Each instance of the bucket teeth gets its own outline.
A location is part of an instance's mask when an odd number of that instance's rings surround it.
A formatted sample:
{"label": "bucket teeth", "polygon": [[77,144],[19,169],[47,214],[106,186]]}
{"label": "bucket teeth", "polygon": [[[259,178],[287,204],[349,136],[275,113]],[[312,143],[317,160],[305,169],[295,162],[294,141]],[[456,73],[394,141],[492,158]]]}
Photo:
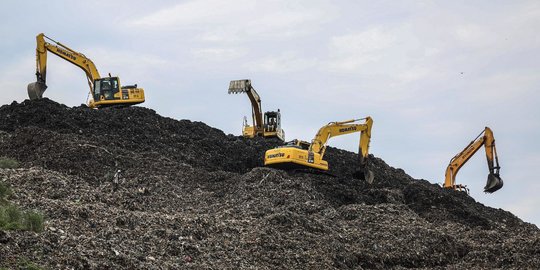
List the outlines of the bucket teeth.
{"label": "bucket teeth", "polygon": [[367,183],[372,184],[374,180],[374,172],[368,169],[363,169],[361,170],[357,170],[353,175],[354,178],[366,181]]}
{"label": "bucket teeth", "polygon": [[247,92],[242,89],[229,89],[228,92],[230,94],[235,94]]}

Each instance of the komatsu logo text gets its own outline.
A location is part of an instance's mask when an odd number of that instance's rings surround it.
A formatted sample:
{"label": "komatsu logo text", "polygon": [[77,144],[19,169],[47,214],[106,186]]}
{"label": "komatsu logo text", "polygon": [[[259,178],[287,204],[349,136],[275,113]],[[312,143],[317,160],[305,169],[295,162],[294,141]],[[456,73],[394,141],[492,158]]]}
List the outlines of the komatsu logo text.
{"label": "komatsu logo text", "polygon": [[76,56],[75,56],[68,52],[59,48],[57,51],[61,54],[67,57],[67,58],[71,58],[70,59],[75,61],[77,59]]}
{"label": "komatsu logo text", "polygon": [[344,132],[357,130],[358,129],[354,126],[350,126],[352,127],[343,128],[339,129],[339,132]]}
{"label": "komatsu logo text", "polygon": [[275,154],[272,154],[267,156],[268,159],[273,158],[283,157],[286,155],[283,153],[279,153]]}

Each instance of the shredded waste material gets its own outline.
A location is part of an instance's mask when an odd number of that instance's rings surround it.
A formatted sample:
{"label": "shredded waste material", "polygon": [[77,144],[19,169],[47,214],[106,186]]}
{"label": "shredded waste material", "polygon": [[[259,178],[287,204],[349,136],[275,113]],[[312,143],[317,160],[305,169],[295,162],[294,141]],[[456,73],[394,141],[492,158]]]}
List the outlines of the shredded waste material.
{"label": "shredded waste material", "polygon": [[330,147],[325,157],[334,176],[300,172],[293,173],[263,167],[263,152],[280,144],[278,140],[260,138],[250,139],[226,134],[203,123],[162,117],[150,109],[139,107],[93,110],[83,106],[71,108],[46,99],[0,106],[0,155],[20,161],[21,169],[0,169],[0,181],[14,190],[10,200],[23,208],[41,211],[46,217],[45,231],[41,233],[22,231],[0,231],[0,267],[16,268],[23,259],[48,269],[222,269],[226,268],[283,269],[388,269],[418,268],[431,269],[486,269],[503,268],[530,269],[540,267],[540,230],[534,225],[524,222],[509,212],[484,206],[463,192],[446,190],[425,180],[413,179],[402,170],[391,167],[378,157],[371,157],[375,180],[372,185],[352,177],[358,165],[357,154]]}

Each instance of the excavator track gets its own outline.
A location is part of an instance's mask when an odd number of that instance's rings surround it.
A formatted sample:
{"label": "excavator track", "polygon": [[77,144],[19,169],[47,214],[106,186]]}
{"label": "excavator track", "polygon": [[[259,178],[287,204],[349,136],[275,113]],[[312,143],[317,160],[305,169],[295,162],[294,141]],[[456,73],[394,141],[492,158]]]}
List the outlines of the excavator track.
{"label": "excavator track", "polygon": [[323,171],[310,168],[297,168],[293,169],[290,169],[286,170],[290,175],[294,175],[298,173],[310,174],[319,175],[324,175],[334,177],[338,177],[337,175],[330,173],[326,171]]}

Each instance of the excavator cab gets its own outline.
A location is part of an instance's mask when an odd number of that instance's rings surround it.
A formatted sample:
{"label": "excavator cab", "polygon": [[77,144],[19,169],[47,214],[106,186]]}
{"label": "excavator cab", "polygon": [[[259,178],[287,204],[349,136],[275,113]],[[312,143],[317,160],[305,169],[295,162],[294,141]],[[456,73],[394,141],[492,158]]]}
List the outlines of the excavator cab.
{"label": "excavator cab", "polygon": [[279,111],[277,112],[269,111],[264,114],[264,131],[267,132],[275,132],[279,127],[280,129],[280,115]]}
{"label": "excavator cab", "polygon": [[280,111],[278,108],[278,111],[269,111],[264,113],[264,126],[263,124],[264,132],[264,136],[267,137],[276,137],[283,141],[285,137],[284,131],[282,130],[281,125],[281,118]]}
{"label": "excavator cab", "polygon": [[127,106],[144,102],[144,90],[136,87],[138,85],[122,86],[118,77],[104,77],[106,78],[101,78],[94,81],[93,101],[90,102],[90,107]]}
{"label": "excavator cab", "polygon": [[119,92],[119,84],[118,77],[107,77],[109,78],[105,78],[99,79],[94,81],[94,100],[109,100],[120,99],[119,95],[116,94]]}

